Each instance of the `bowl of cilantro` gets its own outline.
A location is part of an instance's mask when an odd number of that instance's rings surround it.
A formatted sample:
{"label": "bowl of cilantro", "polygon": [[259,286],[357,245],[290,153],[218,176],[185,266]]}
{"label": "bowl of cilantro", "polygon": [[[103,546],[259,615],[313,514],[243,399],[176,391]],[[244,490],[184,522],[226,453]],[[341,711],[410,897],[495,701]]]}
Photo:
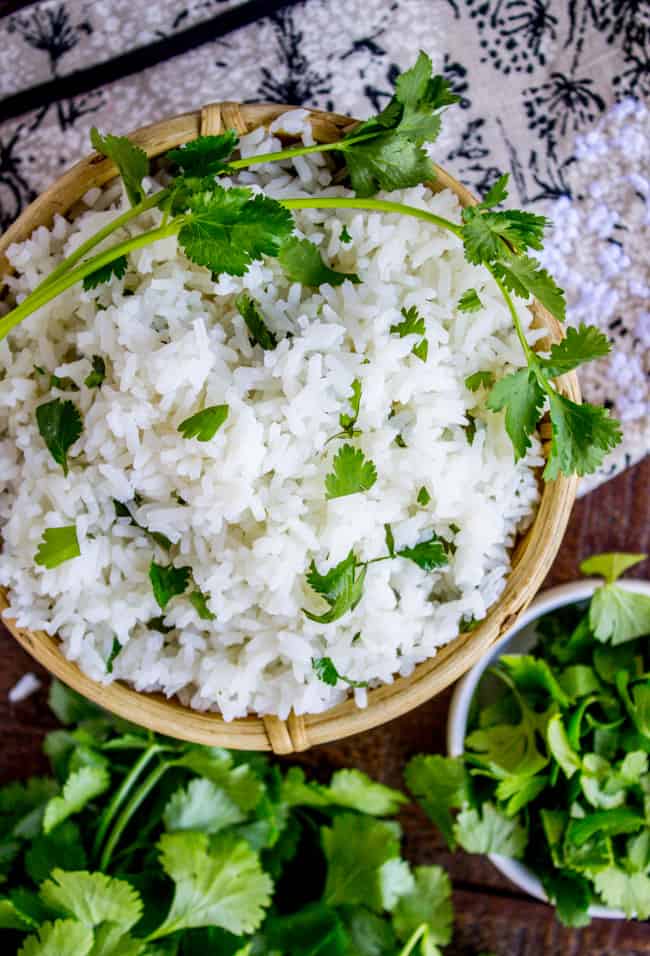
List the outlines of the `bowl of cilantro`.
{"label": "bowl of cilantro", "polygon": [[650,739],[650,581],[617,579],[626,569],[643,560],[644,555],[609,553],[589,558],[581,564],[582,572],[601,576],[559,586],[540,594],[516,624],[457,685],[448,716],[448,757],[418,755],[406,769],[406,783],[451,845],[487,855],[504,875],[532,896],[554,903],[558,919],[567,926],[584,926],[593,918],[650,918],[650,774],[647,767]]}

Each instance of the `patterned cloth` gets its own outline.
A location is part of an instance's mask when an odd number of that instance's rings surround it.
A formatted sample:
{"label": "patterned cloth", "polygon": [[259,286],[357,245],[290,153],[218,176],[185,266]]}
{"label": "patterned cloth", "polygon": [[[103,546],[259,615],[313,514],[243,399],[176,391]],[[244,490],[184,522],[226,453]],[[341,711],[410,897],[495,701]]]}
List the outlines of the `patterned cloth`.
{"label": "patterned cloth", "polygon": [[330,108],[362,118],[382,106],[399,71],[413,62],[418,48],[424,48],[461,97],[460,107],[446,114],[435,158],[478,193],[486,191],[501,170],[512,172],[512,202],[550,215],[556,223],[544,259],[568,290],[569,322],[597,322],[614,340],[614,355],[590,367],[581,377],[586,398],[607,403],[624,423],[624,442],[598,475],[583,484],[583,491],[640,457],[650,449],[649,393],[650,351],[648,225],[650,114],[644,102],[650,92],[650,0],[311,0],[259,3],[236,0],[47,0],[0,19],[0,99],[0,224],[6,228],[22,208],[87,148],[90,125],[120,133],[216,99],[261,100]]}

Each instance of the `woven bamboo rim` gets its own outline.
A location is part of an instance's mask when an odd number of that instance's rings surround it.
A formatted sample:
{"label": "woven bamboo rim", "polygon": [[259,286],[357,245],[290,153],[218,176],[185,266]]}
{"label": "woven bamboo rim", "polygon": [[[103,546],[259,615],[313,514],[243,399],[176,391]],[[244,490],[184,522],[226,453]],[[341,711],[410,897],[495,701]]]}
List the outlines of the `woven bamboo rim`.
{"label": "woven bamboo rim", "polygon": [[[544,486],[536,519],[514,549],[511,569],[503,595],[476,629],[460,636],[439,650],[436,656],[418,665],[410,676],[369,691],[367,708],[358,710],[351,698],[321,714],[300,716],[292,713],[285,722],[274,716],[252,717],[225,722],[219,714],[196,712],[158,694],[140,693],[119,682],[104,685],[94,682],[60,652],[58,641],[44,632],[25,629],[5,617],[5,623],[18,642],[48,670],[77,691],[113,713],[163,734],[203,744],[287,754],[352,735],[391,720],[433,697],[468,670],[520,616],[544,580],[562,540],[576,492],[577,479],[562,477]],[[216,134],[231,127],[241,134],[271,122],[291,107],[274,105],[224,102],[207,105],[198,111],[176,116],[136,131],[131,138],[153,158],[202,134]],[[31,204],[0,240],[0,273],[9,267],[3,254],[11,243],[24,241],[38,225],[48,225],[56,213],[64,215],[91,188],[103,185],[117,174],[112,163],[95,153],[76,164]],[[316,142],[332,142],[339,138],[352,122],[347,117],[315,110],[309,113]],[[446,172],[436,166],[437,178],[432,189],[450,188],[465,206],[477,202],[470,192]],[[564,337],[559,323],[537,303],[532,306],[536,324],[549,332],[544,344]],[[579,384],[574,372],[560,379],[561,392],[580,402]],[[6,590],[0,589],[0,611],[8,607]],[[542,426],[542,439],[549,441],[548,425]]]}

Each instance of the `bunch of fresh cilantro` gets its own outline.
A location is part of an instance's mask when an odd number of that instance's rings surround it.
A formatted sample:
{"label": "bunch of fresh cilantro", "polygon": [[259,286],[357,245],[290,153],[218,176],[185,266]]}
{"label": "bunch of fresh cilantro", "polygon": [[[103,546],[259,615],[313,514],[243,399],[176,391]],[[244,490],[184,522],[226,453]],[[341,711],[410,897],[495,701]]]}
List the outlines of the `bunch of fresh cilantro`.
{"label": "bunch of fresh cilantro", "polygon": [[499,854],[523,860],[538,876],[564,924],[581,927],[589,922],[588,907],[595,902],[622,909],[628,917],[650,918],[650,596],[617,586],[618,576],[645,556],[609,553],[584,561],[582,570],[606,579],[587,604],[573,604],[544,616],[538,624],[539,644],[531,655],[502,655],[489,680],[500,683],[485,707],[474,703],[463,758],[417,755],[406,768],[406,784],[453,848],[457,844],[469,852]]}
{"label": "bunch of fresh cilantro", "polygon": [[0,787],[0,927],[4,953],[33,956],[270,956],[436,956],[451,937],[453,916],[448,875],[438,866],[411,867],[401,856],[399,824],[392,818],[407,801],[403,794],[375,782],[356,769],[337,770],[327,785],[309,781],[298,766],[284,770],[257,754],[235,753],[159,737],[107,714],[55,682],[49,700],[64,727],[47,735],[44,747],[54,774]]}
{"label": "bunch of fresh cilantro", "polygon": [[[243,275],[253,261],[275,256],[290,280],[311,287],[363,281],[358,275],[341,272],[324,261],[318,247],[294,234],[293,209],[361,209],[410,216],[453,233],[462,242],[467,262],[485,267],[501,291],[519,339],[526,365],[496,381],[490,369],[478,369],[465,383],[492,412],[505,411],[505,426],[518,459],[525,455],[541,416],[548,412],[552,428],[552,442],[544,478],[591,473],[621,438],[619,424],[603,407],[576,403],[560,393],[552,380],[608,353],[609,341],[596,327],[580,325],[546,355],[538,355],[528,344],[512,298],[536,298],[561,322],[565,315],[564,293],[533,256],[541,248],[547,219],[526,211],[498,208],[507,198],[507,176],[500,176],[480,203],[463,210],[461,224],[416,207],[374,196],[379,190],[389,193],[435,179],[435,168],[425,147],[439,136],[442,112],[458,100],[445,78],[433,74],[431,59],[422,51],[413,67],[397,77],[394,94],[382,112],[361,123],[336,142],[295,147],[251,157],[233,158],[239,140],[234,130],[199,138],[170,151],[165,157],[172,173],[167,187],[148,194],[145,183],[151,169],[146,153],[127,138],[91,131],[92,146],[117,166],[131,207],[78,246],[18,306],[0,318],[0,340],[22,320],[80,281],[86,292],[101,295],[102,284],[114,280],[129,282],[130,252],[173,235],[188,260],[216,274]],[[311,152],[335,152],[355,197],[290,197],[279,201],[246,188],[224,185],[223,177],[254,164],[284,161]],[[56,461],[67,471],[67,451],[80,435],[83,423],[73,402],[56,400],[43,406],[39,428]],[[278,342],[256,303],[244,295],[235,304],[249,331],[252,345],[273,350]],[[97,253],[96,248],[133,220],[154,209],[159,211],[159,225],[123,239]],[[429,352],[424,326],[409,310],[392,332],[417,335],[412,352],[425,363]],[[213,432],[215,409],[205,409],[185,422],[183,434],[203,440]],[[476,289],[467,289],[456,304],[459,312],[478,312],[484,306]],[[92,388],[100,384],[104,372],[88,376]],[[210,421],[196,420],[208,412]]]}

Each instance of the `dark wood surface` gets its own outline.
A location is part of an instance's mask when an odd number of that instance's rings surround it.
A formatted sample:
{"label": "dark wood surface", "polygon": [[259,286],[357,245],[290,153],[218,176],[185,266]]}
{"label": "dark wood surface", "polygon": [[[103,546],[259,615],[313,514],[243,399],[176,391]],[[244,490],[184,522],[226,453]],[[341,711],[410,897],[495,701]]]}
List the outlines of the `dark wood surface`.
{"label": "dark wood surface", "polygon": [[[441,864],[449,869],[454,885],[456,927],[454,941],[445,951],[447,956],[476,956],[485,950],[503,956],[636,956],[650,953],[650,923],[594,920],[589,928],[578,931],[565,930],[555,921],[552,908],[525,896],[504,878],[486,859],[461,853],[450,854],[422,813],[413,806],[402,813],[407,855],[413,862]],[[650,459],[645,460],[577,502],[565,540],[545,586],[576,579],[581,558],[607,549],[650,553]],[[357,766],[389,785],[400,786],[402,769],[407,759],[417,752],[444,752],[446,714],[450,695],[449,691],[390,724],[334,744],[315,748],[297,759],[320,776],[343,766]],[[0,752],[0,782],[44,771],[47,765],[40,751],[42,735],[54,725],[45,702],[46,688],[14,707],[7,702],[7,691],[27,669],[47,677],[2,627],[0,634],[0,732],[3,742]],[[646,561],[631,572],[639,577],[650,577],[650,562]]]}

